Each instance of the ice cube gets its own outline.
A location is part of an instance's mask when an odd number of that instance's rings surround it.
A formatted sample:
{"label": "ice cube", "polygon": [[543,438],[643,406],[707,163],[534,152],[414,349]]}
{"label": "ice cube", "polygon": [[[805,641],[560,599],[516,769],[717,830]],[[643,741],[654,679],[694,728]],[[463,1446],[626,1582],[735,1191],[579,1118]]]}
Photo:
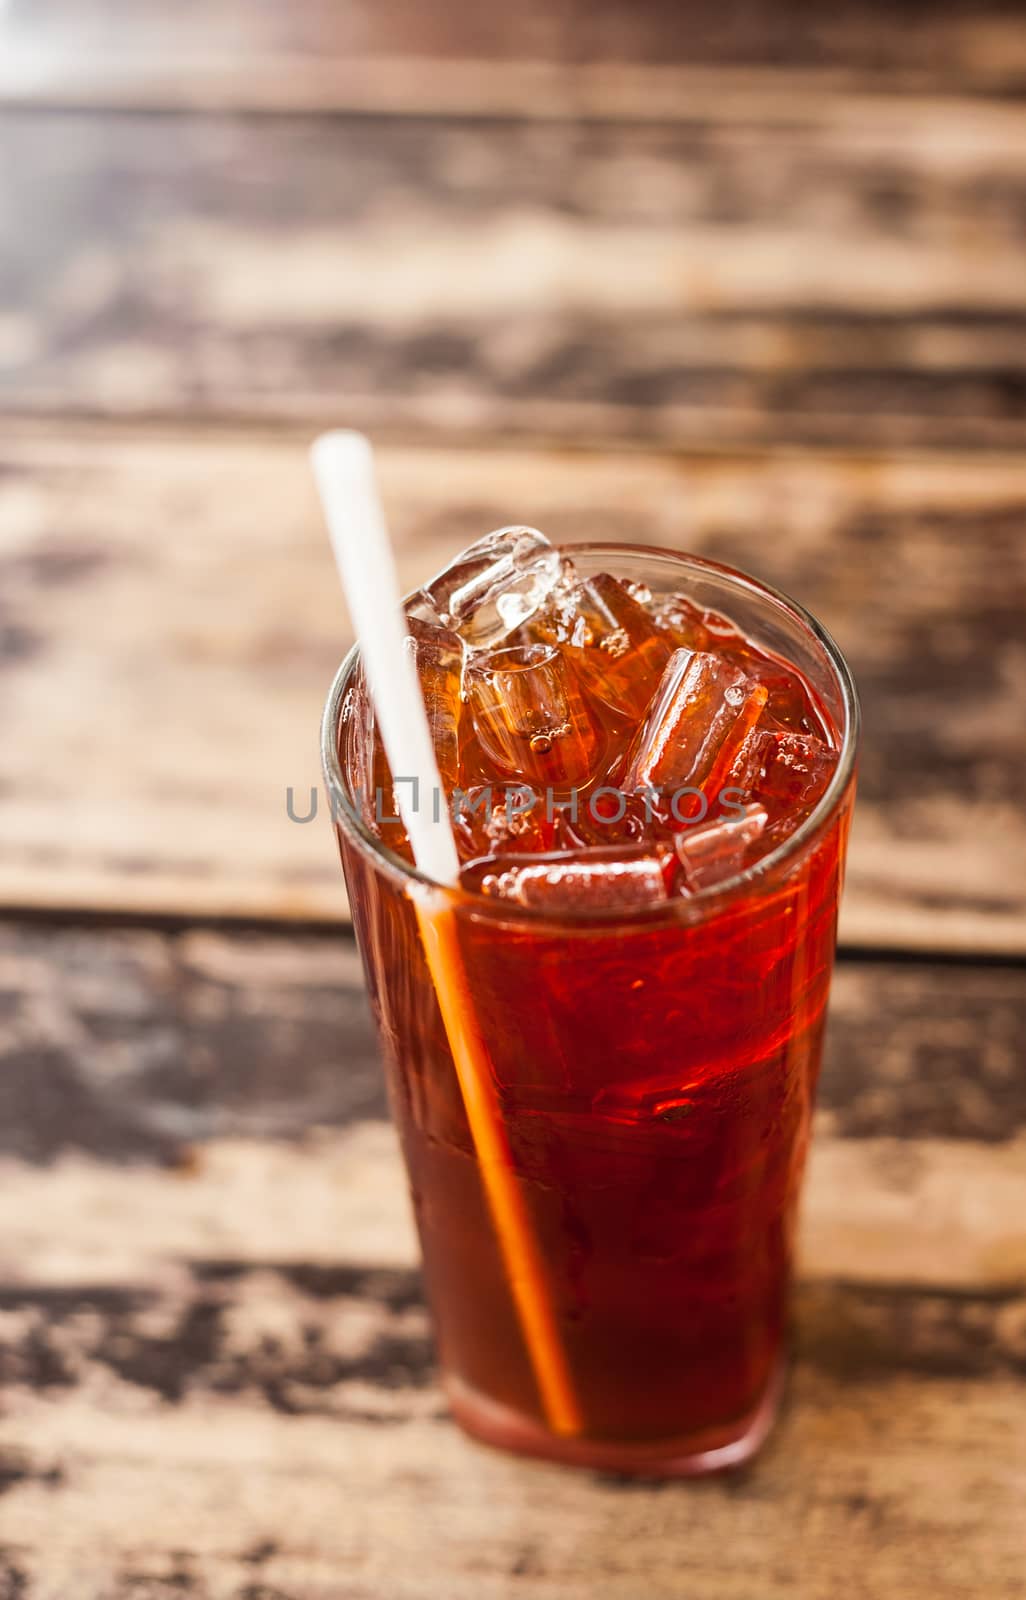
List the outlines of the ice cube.
{"label": "ice cube", "polygon": [[455,788],[459,780],[459,724],[461,709],[461,682],[462,654],[458,638],[451,631],[434,625],[413,614],[407,614],[408,634],[406,644],[413,656],[419,679],[441,779],[447,794]]}
{"label": "ice cube", "polygon": [[615,577],[602,573],[571,588],[561,609],[568,645],[583,682],[595,698],[634,720],[642,718],[672,652],[672,643],[660,632],[645,608]]}
{"label": "ice cube", "polygon": [[763,806],[752,802],[739,812],[701,825],[683,828],[675,837],[675,848],[683,870],[686,890],[694,892],[725,880],[742,870],[751,847],[760,839],[767,825],[767,812]]}
{"label": "ice cube", "polygon": [[667,876],[674,862],[670,850],[649,845],[628,850],[619,847],[592,850],[583,854],[555,853],[528,861],[505,858],[474,864],[465,876],[465,886],[478,888],[482,893],[528,907],[556,911],[633,910],[668,899]]}
{"label": "ice cube", "polygon": [[652,619],[656,627],[669,636],[675,647],[688,649],[695,652],[707,650],[709,646],[709,634],[705,624],[705,612],[685,596],[673,594],[656,601],[651,610]]}
{"label": "ice cube", "polygon": [[487,784],[456,791],[452,798],[452,814],[457,843],[461,856],[468,860],[488,855],[553,852],[575,842],[567,830],[561,812],[542,795],[525,785],[497,785]]}
{"label": "ice cube", "polygon": [[768,691],[764,683],[748,680],[744,689],[744,696],[733,722],[727,728],[702,786],[710,804],[718,805],[724,792],[730,784],[732,772],[744,748],[757,729],[767,704]]}
{"label": "ice cube", "polygon": [[753,792],[763,772],[770,741],[773,736],[768,729],[757,727],[747,732],[734,751],[726,781],[726,788],[739,790],[748,796]]}
{"label": "ice cube", "polygon": [[822,732],[821,722],[801,674],[791,663],[764,645],[748,638],[732,619],[712,609],[703,609],[686,595],[674,593],[657,597],[648,607],[653,623],[680,647],[717,654],[748,675],[756,677],[768,690],[766,717],[789,731],[816,735]]}
{"label": "ice cube", "polygon": [[708,649],[721,649],[726,655],[731,647],[747,645],[745,637],[732,619],[712,609],[706,609],[703,613],[703,621],[709,641]]}
{"label": "ice cube", "polygon": [[790,812],[807,812],[818,800],[826,789],[837,763],[837,754],[821,741],[810,736],[780,732],[768,732],[764,736],[761,752],[761,769],[754,778],[753,792],[763,803],[775,805]]}
{"label": "ice cube", "polygon": [[591,789],[585,794],[579,794],[564,803],[562,825],[568,844],[585,848],[630,845],[651,836],[656,815],[654,805],[643,795],[627,794],[611,785]]}
{"label": "ice cube", "polygon": [[786,729],[802,736],[820,732],[819,720],[812,708],[807,690],[800,676],[785,666],[773,671],[764,660],[758,666],[759,679],[766,684],[769,693],[767,712],[769,717]]}
{"label": "ice cube", "polygon": [[514,525],[489,534],[467,548],[415,596],[410,606],[417,615],[429,616],[431,609],[443,625],[455,631],[468,649],[494,648],[508,638],[549,599],[563,574],[564,562],[558,550],[536,529]]}
{"label": "ice cube", "polygon": [[671,655],[648,713],[627,754],[622,787],[628,791],[656,790],[669,803],[678,790],[703,788],[711,775],[716,782],[720,768],[717,759],[730,736],[749,731],[765,702],[765,694],[739,668],[710,653],[680,650]]}
{"label": "ice cube", "polygon": [[811,736],[793,733],[775,726],[760,727],[750,732],[739,747],[730,769],[728,784],[764,802],[773,810],[807,811],[820,798],[837,763],[837,754],[824,742]]}
{"label": "ice cube", "polygon": [[[811,704],[807,689],[799,673],[779,658],[758,652],[744,637],[729,641],[722,654],[746,673],[754,674],[767,689],[766,722],[789,732],[817,735],[821,731],[820,721]],[[709,647],[717,648],[715,641]]]}
{"label": "ice cube", "polygon": [[498,773],[543,787],[562,788],[584,784],[596,769],[606,742],[566,656],[550,645],[527,645],[473,654],[465,664],[464,683],[479,743]]}

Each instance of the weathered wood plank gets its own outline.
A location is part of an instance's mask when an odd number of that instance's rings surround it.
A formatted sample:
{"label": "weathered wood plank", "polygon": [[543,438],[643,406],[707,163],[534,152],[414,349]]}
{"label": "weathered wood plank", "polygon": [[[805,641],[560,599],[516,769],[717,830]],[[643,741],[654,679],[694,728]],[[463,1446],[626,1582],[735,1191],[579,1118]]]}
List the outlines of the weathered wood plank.
{"label": "weathered wood plank", "polygon": [[[864,1168],[869,1181],[847,1189],[853,1220],[882,1190],[900,1198],[905,1215],[879,1223],[879,1245],[930,1206],[937,1228],[927,1265],[946,1280],[910,1290],[900,1272],[864,1281],[866,1221],[856,1253],[824,1240],[807,1258],[797,1301],[797,1358],[784,1417],[760,1463],[743,1480],[688,1490],[633,1488],[523,1465],[473,1450],[447,1422],[436,1388],[396,1155],[382,1125],[360,1127],[308,1150],[217,1142],[192,1176],[64,1159],[47,1173],[5,1160],[0,1205],[6,1259],[27,1267],[0,1295],[5,1417],[0,1472],[0,1573],[33,1579],[32,1594],[64,1596],[109,1600],[170,1592],[242,1597],[250,1580],[292,1600],[361,1596],[507,1595],[509,1582],[542,1600],[575,1594],[678,1594],[683,1571],[689,1596],[747,1595],[752,1569],[760,1572],[760,1594],[827,1600],[855,1562],[867,1597],[1018,1595],[1021,1571],[1023,1329],[1026,1324],[1026,1250],[995,1284],[987,1263],[1022,1207],[1026,1170],[1019,1140],[1015,1186],[992,1187],[1006,1162],[990,1150],[947,1210],[876,1154]],[[974,1272],[950,1269],[983,1216],[996,1231],[977,1238]],[[818,1204],[815,1165],[809,1211]]]}
{"label": "weathered wood plank", "polygon": [[[303,826],[287,818],[286,787],[294,787],[297,816],[307,815],[310,785],[318,785],[317,726],[322,698],[346,641],[342,610],[302,449],[280,438],[120,435],[83,428],[58,441],[10,428],[0,447],[0,540],[4,553],[2,692],[7,735],[0,758],[0,903],[291,917],[343,916],[343,891],[324,815]],[[861,944],[1016,950],[1026,949],[1023,749],[1026,470],[1017,459],[914,460],[781,454],[758,458],[386,450],[380,463],[404,581],[413,586],[480,532],[516,518],[545,527],[555,539],[620,538],[699,551],[753,570],[808,603],[851,654],[867,712],[860,801],[843,922],[844,939]]]}
{"label": "weathered wood plank", "polygon": [[[0,1157],[3,1280],[13,1289],[20,1281],[50,1287],[119,1285],[130,1290],[167,1278],[170,1264],[183,1260],[288,1272],[330,1284],[340,1264],[346,1269],[409,1268],[417,1261],[412,1225],[394,1134],[387,1123],[370,1121],[338,1131],[313,1129],[299,1142],[221,1138],[197,1147],[188,1162],[174,1167],[105,1164],[89,1157],[66,1153],[45,1167]],[[830,1132],[830,1111],[820,1114],[807,1181],[800,1249],[802,1280],[810,1285],[836,1279],[890,1289],[1018,1297],[1026,1283],[1026,1140],[1021,1136],[998,1147],[967,1140],[844,1139]]]}
{"label": "weathered wood plank", "polygon": [[[9,924],[0,929],[0,1083],[4,1085],[0,1238],[8,1279],[147,1282],[150,1258],[289,1262],[330,1268],[345,1237],[347,1261],[406,1267],[414,1258],[408,1215],[366,1015],[355,952],[349,941],[329,937],[37,928]],[[1026,1099],[1019,1064],[1026,997],[1016,968],[841,963],[835,985],[805,1228],[805,1266],[810,1277],[1003,1290],[1026,1278]]]}
{"label": "weathered wood plank", "polygon": [[622,438],[713,447],[792,441],[851,446],[1021,447],[1026,438],[1026,282],[1021,271],[1026,170],[1026,109],[1018,104],[853,108],[828,100],[779,121],[697,114],[686,123],[642,125],[341,118],[276,120],[3,114],[0,123],[7,173],[2,227],[5,282],[0,403],[16,410],[348,420],[397,433],[500,435],[578,443]]}
{"label": "weathered wood plank", "polygon": [[259,1394],[241,1401],[203,1391],[175,1409],[100,1371],[96,1392],[24,1403],[8,1423],[10,1488],[0,1504],[3,1573],[11,1593],[47,1600],[150,1600],[172,1594],[221,1600],[502,1600],[516,1593],[534,1600],[618,1600],[643,1594],[657,1600],[750,1600],[755,1582],[760,1600],[833,1600],[839,1591],[862,1599],[1017,1600],[1021,1594],[1021,1381],[1008,1375],[982,1380],[896,1375],[839,1386],[812,1367],[797,1366],[784,1418],[748,1479],[663,1488],[633,1487],[516,1462],[473,1447],[407,1389],[394,1398],[400,1416],[279,1415]]}
{"label": "weathered wood plank", "polygon": [[374,5],[373,0],[293,0],[288,6],[232,0],[178,4],[173,17],[155,0],[135,0],[130,7],[105,0],[51,0],[8,9],[0,22],[0,94],[26,102],[237,106],[257,109],[374,107],[547,113],[572,106],[631,115],[682,114],[689,92],[702,91],[712,73],[736,72],[739,95],[799,88],[1017,93],[1026,85],[1026,47],[1014,5],[995,0],[973,7],[963,0],[904,6],[900,19],[879,0],[851,0],[825,8],[797,3],[715,4],[713,0],[689,0],[688,5],[526,1],[515,7],[453,7],[439,3]]}
{"label": "weathered wood plank", "polygon": [[[291,1600],[352,1596],[505,1596],[515,1575],[518,1591],[547,1600],[582,1593],[679,1595],[748,1597],[752,1569],[760,1573],[760,1595],[828,1600],[854,1568],[868,1597],[1018,1595],[1021,1571],[1023,1329],[1026,1325],[1026,1145],[955,1146],[963,1178],[951,1191],[953,1146],[912,1140],[903,1163],[888,1142],[820,1140],[806,1214],[839,1195],[819,1156],[843,1145],[864,1158],[860,1182],[849,1164],[841,1191],[859,1237],[806,1229],[805,1266],[796,1302],[797,1356],[783,1419],[762,1459],[742,1480],[690,1489],[633,1488],[511,1462],[476,1450],[456,1435],[438,1398],[396,1153],[384,1124],[360,1124],[307,1147],[215,1141],[189,1174],[65,1158],[47,1170],[4,1159],[0,1207],[7,1284],[0,1296],[0,1347],[6,1411],[0,1469],[0,1572],[33,1579],[32,1594],[63,1596],[111,1600],[169,1591],[241,1599],[250,1581]],[[911,1289],[896,1241],[903,1237],[928,1279]],[[932,1164],[947,1205],[915,1169]]]}
{"label": "weathered wood plank", "polygon": [[221,1136],[285,1139],[303,1137],[311,1128],[386,1117],[384,1090],[355,946],[348,935],[279,937],[19,926],[0,924],[0,1152],[46,1163],[73,1149],[113,1162],[154,1162],[175,1168],[188,1163],[190,1145]]}
{"label": "weathered wood plank", "polygon": [[1014,969],[861,963],[840,966],[805,1215],[794,1371],[782,1421],[758,1464],[740,1479],[683,1488],[635,1486],[537,1467],[475,1449],[455,1433],[439,1396],[398,1152],[376,1088],[352,945],[342,938],[27,927],[0,928],[0,1080],[5,1086],[0,1184],[0,1374],[4,1404],[0,1468],[0,1585],[36,1600],[133,1600],[175,1593],[203,1600],[500,1599],[513,1591],[540,1600],[643,1595],[748,1600],[755,1570],[761,1600],[832,1600],[839,1588],[870,1600],[1017,1596],[1021,1580],[1022,1376],[1026,1369],[1026,1103],[1013,1052],[1022,1034],[1024,992]]}
{"label": "weathered wood plank", "polygon": [[[338,1268],[408,1268],[417,1261],[411,1220],[394,1134],[384,1122],[358,1122],[338,1131],[313,1129],[303,1142],[220,1138],[195,1147],[189,1163],[175,1167],[107,1164],[72,1152],[45,1166],[0,1157],[3,1272],[8,1285],[120,1285],[132,1290],[166,1278],[171,1264],[185,1259],[328,1276]],[[807,1284],[839,1279],[871,1286],[982,1295],[1020,1295],[1026,1282],[1026,1138],[988,1146],[972,1140],[847,1139],[831,1133],[829,1111],[817,1126],[807,1181],[800,1249],[802,1277]]]}
{"label": "weathered wood plank", "polygon": [[[223,1137],[302,1142],[311,1131],[385,1119],[385,1097],[355,947],[346,934],[173,932],[0,923],[0,1154],[47,1165],[65,1154],[85,1154],[107,1162],[151,1163],[176,1171],[189,1167],[191,1148]],[[999,1145],[1026,1134],[1026,1086],[1020,1068],[1026,1025],[1026,990],[1018,967],[842,961],[836,973],[819,1101],[820,1131],[840,1140],[917,1138]]]}

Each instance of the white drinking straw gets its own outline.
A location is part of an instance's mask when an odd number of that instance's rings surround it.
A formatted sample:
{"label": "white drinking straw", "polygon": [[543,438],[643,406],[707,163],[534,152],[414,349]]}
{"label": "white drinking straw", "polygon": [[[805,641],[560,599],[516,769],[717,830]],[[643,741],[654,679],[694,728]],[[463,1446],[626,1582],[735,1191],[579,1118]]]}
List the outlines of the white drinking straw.
{"label": "white drinking straw", "polygon": [[413,656],[404,644],[407,633],[394,561],[378,493],[370,442],[357,432],[335,431],[318,437],[311,450],[313,469],[361,653],[384,747],[395,780],[396,799],[419,872],[435,886],[410,885],[427,961],[457,1073],[485,1191],[529,1357],[549,1425],[557,1434],[580,1433],[582,1423],[554,1317],[544,1267],[515,1175],[487,1048],[481,1034],[465,974],[450,890],[458,886],[459,862]]}

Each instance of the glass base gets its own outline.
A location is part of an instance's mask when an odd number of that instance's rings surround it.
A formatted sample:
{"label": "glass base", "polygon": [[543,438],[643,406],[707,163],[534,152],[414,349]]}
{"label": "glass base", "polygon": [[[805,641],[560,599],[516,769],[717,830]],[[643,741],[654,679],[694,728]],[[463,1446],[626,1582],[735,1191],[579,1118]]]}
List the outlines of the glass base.
{"label": "glass base", "polygon": [[763,1444],[776,1418],[783,1386],[784,1362],[779,1360],[758,1404],[745,1416],[724,1427],[705,1430],[701,1433],[648,1441],[620,1441],[557,1436],[533,1421],[470,1388],[457,1378],[445,1378],[445,1390],[454,1418],[468,1435],[490,1446],[548,1461],[602,1471],[649,1477],[697,1477],[735,1468],[749,1460]]}

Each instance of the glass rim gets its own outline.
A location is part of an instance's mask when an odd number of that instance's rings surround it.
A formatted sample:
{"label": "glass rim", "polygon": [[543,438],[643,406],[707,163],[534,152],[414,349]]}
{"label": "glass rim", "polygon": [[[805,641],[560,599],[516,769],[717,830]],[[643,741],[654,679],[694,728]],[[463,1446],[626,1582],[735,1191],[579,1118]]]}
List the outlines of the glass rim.
{"label": "glass rim", "polygon": [[339,719],[343,698],[359,658],[359,644],[354,644],[340,663],[329,690],[321,721],[321,758],[333,818],[350,843],[405,890],[415,886],[444,895],[486,918],[518,924],[609,928],[610,924],[637,925],[672,917],[686,922],[699,921],[749,889],[769,889],[794,863],[809,854],[844,799],[853,776],[858,749],[861,719],[857,688],[846,659],[829,632],[808,609],[781,590],[728,565],[683,551],[618,541],[579,541],[556,546],[565,555],[614,554],[648,557],[701,570],[750,595],[770,602],[803,625],[820,645],[839,687],[844,714],[838,763],[822,796],[798,828],[764,857],[724,881],[675,900],[623,910],[534,908],[488,898],[455,885],[439,883],[392,851],[366,823],[349,796],[338,747]]}

